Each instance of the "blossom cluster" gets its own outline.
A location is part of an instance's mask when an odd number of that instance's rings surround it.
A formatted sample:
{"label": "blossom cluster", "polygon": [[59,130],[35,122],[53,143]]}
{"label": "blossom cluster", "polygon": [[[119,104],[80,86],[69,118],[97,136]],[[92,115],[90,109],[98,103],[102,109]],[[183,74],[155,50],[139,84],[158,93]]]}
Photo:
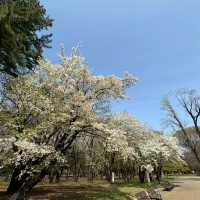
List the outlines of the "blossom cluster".
{"label": "blossom cluster", "polygon": [[[0,107],[0,115],[7,119],[3,122],[10,138],[14,137],[15,141],[13,145],[14,150],[11,154],[15,163],[14,166],[26,165],[26,170],[21,175],[42,167],[49,164],[52,159],[62,160],[62,155],[59,159],[59,154],[65,154],[70,147],[76,139],[78,135],[99,134],[103,137],[108,137],[107,129],[112,130],[104,124],[103,113],[107,112],[106,110],[114,99],[122,99],[126,98],[126,89],[132,86],[136,83],[137,79],[126,72],[122,78],[114,76],[98,76],[93,74],[90,70],[84,58],[83,59],[75,49],[70,56],[65,56],[62,51],[60,58],[60,64],[54,64],[47,60],[41,59],[37,68],[30,74],[9,79],[5,93],[4,99]],[[122,151],[126,145],[126,141],[121,147],[117,148],[116,151]],[[116,139],[111,133],[107,141]],[[119,137],[123,140],[123,137]]]}
{"label": "blossom cluster", "polygon": [[139,163],[146,165],[150,163],[155,164],[168,160],[175,161],[182,161],[183,152],[184,150],[179,146],[176,138],[172,136],[162,134],[154,131],[150,128],[144,124],[138,121],[137,119],[126,112],[122,112],[124,113],[119,113],[114,116],[109,125],[112,129],[110,131],[109,136],[106,142],[107,147],[107,151],[112,152],[117,152],[125,159],[129,158],[138,162]]}

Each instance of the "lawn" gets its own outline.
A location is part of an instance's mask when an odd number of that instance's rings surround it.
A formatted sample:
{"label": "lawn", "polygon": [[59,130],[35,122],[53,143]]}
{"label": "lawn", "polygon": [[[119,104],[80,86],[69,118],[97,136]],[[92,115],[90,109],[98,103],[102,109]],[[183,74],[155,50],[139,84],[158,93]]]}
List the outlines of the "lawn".
{"label": "lawn", "polygon": [[[31,200],[127,200],[127,196],[129,195],[133,196],[137,193],[144,190],[145,188],[158,186],[158,183],[152,183],[150,186],[146,184],[142,184],[136,179],[129,183],[123,183],[109,184],[108,182],[101,180],[96,180],[92,183],[88,183],[86,179],[82,179],[77,183],[70,180],[63,180],[57,184],[50,184],[46,181],[43,182],[36,186],[33,191],[31,196]],[[5,181],[0,181],[0,200],[4,200],[6,199],[5,195],[5,191],[7,184]]]}

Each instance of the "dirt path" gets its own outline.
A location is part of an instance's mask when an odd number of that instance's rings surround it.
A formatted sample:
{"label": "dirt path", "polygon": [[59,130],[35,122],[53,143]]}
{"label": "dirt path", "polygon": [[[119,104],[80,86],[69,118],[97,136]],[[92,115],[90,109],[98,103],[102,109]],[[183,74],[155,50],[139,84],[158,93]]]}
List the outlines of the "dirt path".
{"label": "dirt path", "polygon": [[172,182],[177,186],[170,192],[162,192],[162,194],[163,200],[200,200],[200,177],[192,176],[191,177],[187,176],[188,177],[178,177]]}

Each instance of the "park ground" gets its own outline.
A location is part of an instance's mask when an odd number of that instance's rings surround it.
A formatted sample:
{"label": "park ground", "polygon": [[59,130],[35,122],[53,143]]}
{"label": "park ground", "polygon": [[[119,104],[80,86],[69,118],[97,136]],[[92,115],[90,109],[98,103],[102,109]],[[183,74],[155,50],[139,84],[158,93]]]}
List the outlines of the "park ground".
{"label": "park ground", "polygon": [[[137,193],[143,190],[149,186],[145,184],[145,185],[140,184],[138,180],[134,180],[133,182],[129,183],[124,183],[110,184],[106,182],[101,180],[97,180],[92,183],[88,183],[87,180],[81,180],[80,182],[76,183],[72,181],[68,180],[66,181],[62,181],[58,184],[49,184],[46,180],[34,188],[31,196],[31,200],[127,200],[129,195],[133,196]],[[194,176],[184,176],[182,177],[168,178],[169,181],[174,183],[175,187],[172,191],[168,192],[163,192],[161,189],[161,193],[164,200],[200,200],[200,177]],[[0,185],[0,200],[5,200],[8,198],[5,194],[5,190],[7,186],[7,182],[1,180]],[[158,187],[160,186],[154,183],[152,186]]]}
{"label": "park ground", "polygon": [[200,177],[196,176],[183,176],[181,177],[176,177],[172,182],[175,184],[175,188],[170,192],[161,192],[164,200],[200,200]]}
{"label": "park ground", "polygon": [[[31,196],[31,200],[127,200],[128,195],[134,196],[137,193],[142,191],[149,186],[146,184],[139,184],[139,180],[135,179],[135,180],[129,183],[121,183],[111,184],[105,181],[101,180],[96,180],[92,183],[88,183],[87,179],[82,179],[77,183],[73,181],[68,179],[67,181],[63,180],[57,184],[48,184],[48,180],[43,182],[34,188]],[[0,200],[4,200],[7,199],[5,192],[8,183],[4,181],[0,181]],[[152,186],[157,185],[154,182]]]}

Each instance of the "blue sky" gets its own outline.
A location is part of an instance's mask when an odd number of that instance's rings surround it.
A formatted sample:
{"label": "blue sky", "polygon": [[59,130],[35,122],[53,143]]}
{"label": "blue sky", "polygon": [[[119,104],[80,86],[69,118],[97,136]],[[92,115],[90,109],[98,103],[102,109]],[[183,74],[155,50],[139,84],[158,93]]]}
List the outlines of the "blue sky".
{"label": "blue sky", "polygon": [[129,90],[128,93],[130,100],[116,103],[112,106],[115,111],[121,111],[126,110],[132,113],[141,120],[148,124],[153,128],[158,129],[162,129],[161,120],[164,116],[160,103],[163,96],[180,88],[199,88],[200,54],[200,0],[103,0],[61,0],[57,1],[49,0],[41,0],[47,9],[48,14],[55,20],[53,28],[51,30],[53,37],[52,49],[45,50],[45,56],[57,63],[60,43],[64,43],[66,51],[69,53],[71,48],[79,43],[81,46],[81,52],[86,58],[92,70],[97,74],[113,74],[120,75],[127,71],[135,75],[139,80],[137,85]]}

